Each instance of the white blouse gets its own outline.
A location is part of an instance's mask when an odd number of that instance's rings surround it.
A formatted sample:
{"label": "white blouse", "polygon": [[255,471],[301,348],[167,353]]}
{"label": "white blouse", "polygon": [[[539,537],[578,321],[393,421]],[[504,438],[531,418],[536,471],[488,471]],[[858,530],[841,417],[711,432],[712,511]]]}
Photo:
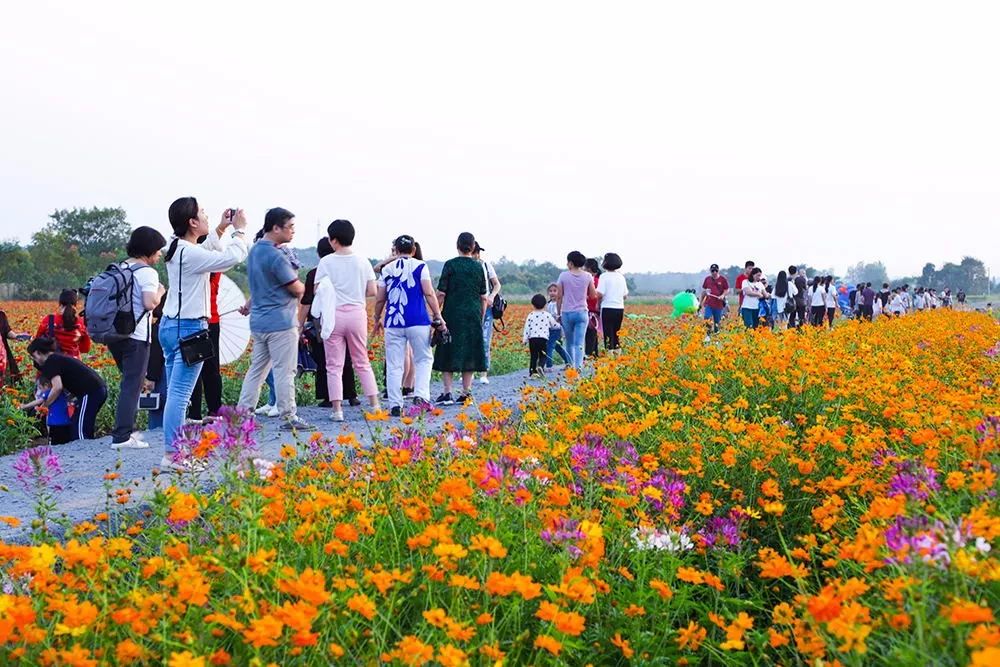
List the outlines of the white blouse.
{"label": "white blouse", "polygon": [[814,288],[810,286],[807,293],[811,295],[811,307],[825,307],[826,302],[827,290],[822,284]]}

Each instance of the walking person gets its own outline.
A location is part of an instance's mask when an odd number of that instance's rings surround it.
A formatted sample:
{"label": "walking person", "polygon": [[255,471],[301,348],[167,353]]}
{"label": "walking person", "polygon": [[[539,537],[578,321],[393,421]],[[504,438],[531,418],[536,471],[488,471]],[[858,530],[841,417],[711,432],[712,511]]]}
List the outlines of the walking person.
{"label": "walking person", "polygon": [[[315,296],[315,279],[317,268],[315,267],[306,272],[305,291],[300,303],[299,312],[299,323],[306,337],[308,350],[316,365],[315,380],[315,395],[319,408],[332,408],[328,385],[328,376],[324,341],[320,334],[320,325],[318,319],[312,316],[311,309]],[[345,361],[342,373],[342,384],[343,400],[347,400],[352,407],[360,405],[357,395],[356,382],[349,349],[345,349]],[[324,236],[317,242],[317,256],[321,259],[333,253],[333,249],[328,238]]]}
{"label": "walking person", "polygon": [[50,382],[51,387],[40,406],[48,411],[66,392],[76,398],[76,404],[71,423],[71,434],[73,440],[94,439],[96,432],[96,417],[107,398],[107,390],[105,382],[95,371],[78,359],[61,353],[57,353],[54,339],[42,337],[34,339],[28,346],[28,352],[39,369],[39,375]]}
{"label": "walking person", "polygon": [[808,287],[808,282],[804,271],[800,271],[795,265],[790,265],[788,269],[788,277],[792,284],[792,292],[794,300],[794,311],[790,312],[789,316],[788,329],[797,328],[803,326],[806,322],[806,315],[809,296],[807,293]]}
{"label": "walking person", "polygon": [[412,363],[414,370],[414,402],[419,405],[430,406],[430,383],[433,360],[430,342],[432,326],[436,329],[446,328],[440,309],[428,267],[422,260],[414,258],[415,242],[410,235],[401,235],[392,244],[397,259],[383,267],[381,280],[378,284],[374,315],[374,334],[384,329],[388,398],[391,416],[397,417],[402,415],[404,369],[408,345],[412,352]]}
{"label": "walking person", "polygon": [[809,289],[810,303],[810,323],[817,327],[822,326],[826,305],[826,293],[822,277],[817,275],[813,279],[812,283]]}
{"label": "walking person", "polygon": [[132,310],[136,323],[135,329],[127,339],[108,343],[108,348],[121,374],[121,384],[115,412],[115,420],[112,432],[111,449],[145,449],[150,446],[135,433],[138,402],[146,375],[152,338],[150,312],[156,308],[165,292],[154,266],[159,261],[166,241],[159,231],[143,225],[132,232],[126,248],[128,259],[119,265],[123,271],[129,271],[132,279]]}
{"label": "walking person", "polygon": [[739,274],[737,276],[734,283],[735,287],[735,291],[738,297],[738,309],[742,310],[744,295],[742,288],[744,283],[750,278],[752,271],[755,266],[755,262],[751,260],[746,261],[744,270]]}
{"label": "walking person", "polygon": [[789,316],[789,305],[794,303],[794,298],[789,290],[791,286],[785,269],[778,272],[772,293],[773,299],[773,318],[776,326],[780,331],[786,328]]}
{"label": "walking person", "polygon": [[354,253],[355,228],[349,221],[337,219],[328,226],[328,236],[333,253],[320,260],[315,276],[316,286],[315,299],[323,298],[320,293],[325,278],[336,304],[332,333],[324,341],[329,394],[332,407],[331,419],[338,422],[343,421],[343,371],[348,349],[353,368],[372,410],[379,409],[378,385],[368,356],[368,331],[367,298],[376,296],[377,291],[375,274],[368,260]]}
{"label": "walking person", "polygon": [[704,310],[704,318],[708,335],[719,332],[724,312],[727,305],[726,298],[730,288],[727,278],[719,272],[719,264],[713,263],[710,267],[709,275],[704,279],[702,286],[701,304]]}
{"label": "walking person", "polygon": [[740,312],[745,327],[749,329],[755,329],[759,326],[760,318],[760,301],[767,298],[766,290],[761,280],[762,270],[754,266],[749,268],[750,272],[747,278],[743,282],[740,290],[742,297]]}
{"label": "walking person", "polygon": [[837,289],[833,282],[833,277],[829,275],[824,278],[823,282],[825,303],[827,324],[828,328],[832,328],[837,308]]}
{"label": "walking person", "polygon": [[871,282],[868,282],[864,284],[858,297],[861,305],[861,316],[868,321],[872,321],[874,312],[874,303],[876,299],[876,294],[872,288]]}
{"label": "walking person", "polygon": [[[159,329],[159,339],[163,350],[167,390],[163,420],[165,450],[160,466],[180,473],[199,467],[195,462],[175,460],[179,456],[176,443],[194,387],[201,370],[202,362],[186,363],[182,351],[182,340],[206,330],[210,311],[210,273],[225,271],[246,259],[249,250],[245,237],[246,217],[242,210],[227,210],[218,226],[210,232],[207,214],[194,197],[181,197],[171,204],[168,214],[174,237],[165,256],[169,288]],[[224,246],[222,238],[230,225],[234,228],[229,241]],[[198,238],[207,234],[208,238],[199,246]]]}
{"label": "walking person", "polygon": [[43,317],[39,324],[34,338],[49,338],[54,340],[59,353],[80,360],[82,353],[90,352],[92,343],[84,322],[82,318],[78,316],[77,309],[79,297],[75,289],[63,289],[60,294],[58,303],[61,310]]}
{"label": "walking person", "polygon": [[486,276],[488,287],[483,323],[483,335],[487,370],[480,377],[480,384],[489,384],[488,374],[491,363],[491,347],[494,328],[494,315],[493,308],[495,300],[500,294],[502,285],[492,264],[481,257],[481,253],[485,251],[477,241],[472,257],[482,263]]}
{"label": "walking person", "polygon": [[567,269],[561,273],[557,281],[557,301],[560,318],[566,338],[571,364],[576,369],[582,368],[584,359],[584,346],[589,317],[588,299],[596,299],[597,292],[593,275],[583,270],[587,260],[580,251],[572,251],[567,256]]}
{"label": "walking person", "polygon": [[562,344],[563,335],[561,326],[558,321],[558,306],[557,301],[558,291],[558,287],[556,283],[550,283],[547,288],[547,294],[548,298],[547,302],[546,309],[553,318],[556,323],[555,327],[550,329],[548,341],[546,349],[546,358],[545,369],[553,368],[554,362],[554,354],[558,353],[566,366],[570,365],[570,359]]}
{"label": "walking person", "polygon": [[547,301],[544,295],[537,294],[532,297],[531,304],[534,310],[526,317],[522,338],[524,344],[529,345],[529,377],[539,377],[544,376],[543,370],[545,362],[545,351],[548,344],[550,329],[557,328],[558,324],[546,308]]}
{"label": "walking person", "polygon": [[[444,405],[466,402],[472,398],[471,387],[474,372],[485,371],[486,363],[482,323],[486,306],[486,296],[489,291],[482,265],[472,257],[476,244],[474,236],[467,231],[458,236],[456,246],[459,254],[444,264],[437,288],[439,302],[443,302],[441,316],[447,323],[447,329],[451,339],[449,343],[437,345],[434,351],[433,369],[442,373],[443,392],[435,402]],[[453,377],[455,373],[461,373],[462,393],[456,397],[453,393]]]}
{"label": "walking person", "polygon": [[625,300],[628,296],[628,289],[626,279],[619,271],[622,266],[622,261],[619,255],[615,253],[606,253],[601,264],[604,271],[600,276],[596,288],[601,315],[601,320],[604,337],[604,343],[606,351],[616,351],[620,350],[619,332],[623,324]]}
{"label": "walking person", "polygon": [[6,361],[4,369],[0,371],[0,387],[6,381],[13,384],[19,381],[21,377],[16,358],[10,344],[10,340],[26,339],[30,338],[29,334],[14,332],[11,327],[7,315],[4,311],[0,310],[0,338],[1,344]]}
{"label": "walking person", "polygon": [[295,385],[300,331],[297,322],[298,299],[304,294],[304,286],[288,256],[279,247],[292,241],[295,234],[295,216],[286,209],[278,207],[266,211],[262,237],[250,248],[247,264],[250,292],[250,327],[253,344],[250,365],[243,384],[238,404],[241,408],[252,410],[257,407],[261,388],[268,374],[272,372],[279,414],[283,421],[281,429],[304,431],[315,429],[297,415]]}
{"label": "walking person", "polygon": [[598,343],[602,333],[602,326],[599,300],[596,294],[596,288],[602,272],[597,259],[587,258],[583,269],[591,275],[595,291],[593,296],[588,296],[586,301],[588,316],[588,321],[584,341],[584,355],[588,358],[596,358],[599,353]]}

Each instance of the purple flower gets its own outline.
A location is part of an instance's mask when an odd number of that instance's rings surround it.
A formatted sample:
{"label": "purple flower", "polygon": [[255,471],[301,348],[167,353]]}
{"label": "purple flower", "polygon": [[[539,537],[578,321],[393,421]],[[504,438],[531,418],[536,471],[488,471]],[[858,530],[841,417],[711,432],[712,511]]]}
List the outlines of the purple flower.
{"label": "purple flower", "polygon": [[704,542],[707,547],[715,547],[722,548],[739,546],[741,539],[741,522],[745,516],[740,510],[733,508],[726,517],[713,517],[708,520],[705,525],[697,534]]}
{"label": "purple flower", "polygon": [[553,528],[541,530],[540,539],[553,546],[566,549],[567,553],[574,559],[581,555],[582,551],[576,543],[585,539],[585,535],[579,527],[580,523],[577,519],[559,518],[554,523]]}
{"label": "purple flower", "polygon": [[17,457],[13,465],[17,480],[28,494],[31,495],[42,492],[49,488],[56,491],[62,491],[61,485],[50,485],[55,478],[62,474],[59,458],[49,446],[40,446],[24,450]]}
{"label": "purple flower", "polygon": [[937,471],[916,461],[901,461],[896,466],[897,472],[889,481],[889,489],[888,494],[892,496],[903,495],[912,500],[922,501],[927,499],[931,492],[939,490],[940,486],[937,480]]}

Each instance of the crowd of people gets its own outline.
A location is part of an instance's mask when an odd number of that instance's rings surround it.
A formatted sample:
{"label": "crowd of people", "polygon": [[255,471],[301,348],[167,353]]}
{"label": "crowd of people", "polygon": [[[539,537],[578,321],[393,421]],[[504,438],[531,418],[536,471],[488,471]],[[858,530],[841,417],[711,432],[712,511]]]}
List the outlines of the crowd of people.
{"label": "crowd of people", "polygon": [[[369,410],[380,410],[382,397],[369,354],[370,335],[382,335],[385,342],[385,394],[391,416],[401,416],[407,399],[417,406],[431,406],[430,382],[433,370],[441,373],[443,390],[433,403],[451,405],[471,399],[476,374],[483,385],[489,383],[491,337],[506,308],[501,282],[473,234],[461,233],[456,240],[456,256],[445,263],[435,283],[417,240],[405,234],[393,239],[388,257],[375,265],[354,251],[356,229],[349,220],[334,220],[316,247],[320,263],[300,280],[299,263],[290,245],[295,236],[295,215],[283,207],[268,210],[256,239],[248,239],[245,211],[229,208],[215,227],[195,197],[182,197],[169,205],[170,241],[150,226],[133,230],[126,250],[127,258],[95,278],[85,293],[87,317],[79,310],[81,293],[68,288],[60,294],[58,311],[44,317],[27,348],[37,370],[35,400],[21,406],[45,416],[52,444],[96,437],[96,416],[110,395],[104,379],[80,358],[95,344],[106,344],[121,375],[111,439],[112,450],[149,448],[136,426],[139,407],[149,411],[149,430],[162,428],[165,445],[160,467],[183,473],[199,467],[179,447],[185,424],[202,423],[217,416],[223,407],[218,296],[223,273],[246,261],[250,296],[240,312],[249,317],[251,357],[236,405],[281,419],[281,428],[301,432],[315,429],[298,414],[295,383],[300,347],[304,343],[317,368],[316,397],[335,423],[344,421],[344,403],[359,405],[358,383]],[[617,351],[628,291],[619,255],[608,253],[600,263],[575,250],[567,255],[566,268],[544,294],[535,295],[523,331],[533,376],[553,367],[556,353],[568,367],[581,368],[586,357],[597,355],[599,335],[610,352]],[[2,377],[14,360],[8,341],[29,336],[12,331],[2,315],[0,329],[4,344]],[[111,318],[88,331],[89,314],[111,307]],[[155,265],[163,259],[167,283],[161,284]],[[269,389],[268,404],[258,407],[263,386]],[[369,324],[368,300],[374,300],[374,324]]]}
{"label": "crowd of people", "polygon": [[737,276],[731,289],[728,279],[720,273],[718,264],[712,264],[702,284],[699,303],[709,335],[719,331],[723,320],[729,312],[729,294],[735,293],[737,311],[745,328],[766,327],[780,329],[793,329],[807,325],[832,327],[838,311],[845,317],[872,321],[882,316],[898,317],[912,312],[939,308],[964,307],[967,295],[960,291],[953,297],[950,288],[942,291],[921,287],[913,289],[907,284],[892,288],[885,282],[877,292],[870,281],[850,286],[836,283],[832,275],[807,277],[805,271],[794,265],[778,272],[774,283],[770,284],[763,272],[753,261],[746,261],[744,270]]}

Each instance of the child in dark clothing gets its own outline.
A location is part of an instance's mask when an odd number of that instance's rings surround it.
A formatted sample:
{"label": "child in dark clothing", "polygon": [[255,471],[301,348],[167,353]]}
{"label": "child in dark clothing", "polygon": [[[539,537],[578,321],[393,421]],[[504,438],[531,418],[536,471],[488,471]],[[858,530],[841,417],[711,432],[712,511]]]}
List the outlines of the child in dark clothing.
{"label": "child in dark clothing", "polygon": [[[64,444],[74,440],[72,425],[68,404],[65,393],[60,393],[56,399],[48,408],[45,416],[50,444],[55,445]],[[38,381],[38,391],[36,395],[36,400],[19,406],[24,410],[33,411],[38,411],[48,398],[52,388],[51,381],[44,377],[40,377]]]}

